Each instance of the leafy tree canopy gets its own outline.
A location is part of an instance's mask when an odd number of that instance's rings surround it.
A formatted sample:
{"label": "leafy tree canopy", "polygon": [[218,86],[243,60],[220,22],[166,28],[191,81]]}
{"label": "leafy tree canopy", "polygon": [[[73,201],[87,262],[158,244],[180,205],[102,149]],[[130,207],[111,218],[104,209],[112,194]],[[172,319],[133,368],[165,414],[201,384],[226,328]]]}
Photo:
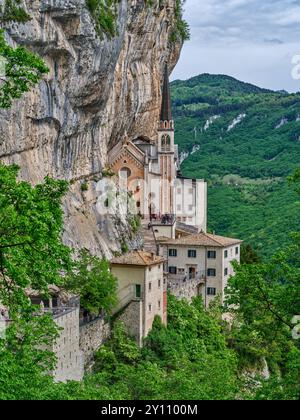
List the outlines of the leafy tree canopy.
{"label": "leafy tree canopy", "polygon": [[17,180],[18,166],[6,166],[0,165],[0,279],[1,283],[0,294],[0,301],[12,311],[14,307],[25,307],[27,300],[24,289],[29,288],[46,293],[49,284],[62,285],[62,274],[69,271],[72,267],[71,250],[62,243],[61,236],[63,221],[63,214],[60,201],[67,190],[67,183],[63,181],[55,181],[46,176],[44,183],[33,187],[27,182]]}
{"label": "leafy tree canopy", "polygon": [[116,291],[117,287],[117,279],[111,274],[109,262],[105,259],[101,259],[95,256],[92,256],[88,250],[81,250],[78,262],[75,262],[74,270],[66,281],[66,287],[74,292],[78,293],[81,298],[81,306],[91,313],[97,315],[103,309],[108,315],[116,305],[117,301]]}
{"label": "leafy tree canopy", "polygon": [[13,99],[20,99],[22,95],[27,92],[36,84],[41,80],[42,76],[48,72],[48,69],[43,60],[35,54],[20,46],[13,48],[6,43],[3,31],[0,30],[0,58],[4,64],[4,74],[0,74],[0,108],[7,108],[11,107]]}

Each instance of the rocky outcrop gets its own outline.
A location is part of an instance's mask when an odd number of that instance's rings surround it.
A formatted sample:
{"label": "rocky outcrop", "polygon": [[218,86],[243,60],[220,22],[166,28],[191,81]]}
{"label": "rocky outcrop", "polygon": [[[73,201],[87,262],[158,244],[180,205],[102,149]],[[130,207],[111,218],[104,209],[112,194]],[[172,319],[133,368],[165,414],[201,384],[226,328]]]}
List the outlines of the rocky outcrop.
{"label": "rocky outcrop", "polygon": [[[50,72],[37,87],[14,104],[11,109],[0,113],[0,160],[6,163],[18,163],[21,168],[21,177],[33,183],[40,182],[46,175],[71,181],[70,191],[65,201],[66,226],[65,241],[75,247],[86,247],[95,252],[103,252],[109,256],[112,249],[118,249],[117,238],[122,234],[114,223],[98,215],[95,206],[97,197],[96,182],[106,164],[108,147],[122,140],[126,133],[131,139],[141,135],[154,138],[159,112],[161,94],[160,89],[164,64],[167,60],[173,68],[179,56],[180,45],[170,45],[168,41],[174,20],[174,0],[155,0],[150,7],[145,0],[121,0],[118,7],[117,21],[118,35],[111,39],[104,35],[100,38],[95,31],[93,21],[84,0],[26,0],[26,8],[32,19],[25,24],[12,24],[7,30],[9,43],[21,44],[40,54],[49,66]],[[83,182],[87,191],[81,191]]]}

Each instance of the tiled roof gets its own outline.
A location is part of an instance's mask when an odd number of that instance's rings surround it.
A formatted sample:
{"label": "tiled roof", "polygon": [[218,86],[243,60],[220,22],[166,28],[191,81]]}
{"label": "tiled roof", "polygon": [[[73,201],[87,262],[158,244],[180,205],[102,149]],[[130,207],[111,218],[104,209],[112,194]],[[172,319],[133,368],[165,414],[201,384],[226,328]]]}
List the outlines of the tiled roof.
{"label": "tiled roof", "polygon": [[114,258],[110,261],[112,265],[127,265],[144,266],[148,266],[160,264],[164,262],[164,258],[156,255],[149,252],[143,251],[133,251],[119,257]]}
{"label": "tiled roof", "polygon": [[227,247],[233,245],[242,243],[242,241],[238,239],[230,238],[216,235],[202,232],[201,233],[184,236],[180,238],[176,239],[168,239],[162,238],[157,240],[163,244],[170,245],[184,245],[197,246],[220,247]]}

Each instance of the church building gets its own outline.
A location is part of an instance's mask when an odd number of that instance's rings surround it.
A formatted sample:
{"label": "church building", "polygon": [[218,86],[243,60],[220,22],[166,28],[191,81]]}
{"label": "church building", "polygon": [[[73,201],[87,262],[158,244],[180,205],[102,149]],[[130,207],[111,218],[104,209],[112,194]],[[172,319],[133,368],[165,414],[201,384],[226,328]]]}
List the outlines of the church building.
{"label": "church building", "polygon": [[151,140],[141,133],[139,137],[134,139],[124,138],[122,142],[117,143],[108,153],[108,160],[111,170],[117,175],[120,188],[126,189],[132,198],[135,206],[134,212],[152,224],[159,236],[175,237],[177,223],[189,225],[194,228],[194,232],[206,231],[207,186],[204,180],[188,179],[181,176],[178,152],[178,147],[175,143],[174,121],[172,115],[168,66],[165,66],[160,117],[157,128],[157,137]]}

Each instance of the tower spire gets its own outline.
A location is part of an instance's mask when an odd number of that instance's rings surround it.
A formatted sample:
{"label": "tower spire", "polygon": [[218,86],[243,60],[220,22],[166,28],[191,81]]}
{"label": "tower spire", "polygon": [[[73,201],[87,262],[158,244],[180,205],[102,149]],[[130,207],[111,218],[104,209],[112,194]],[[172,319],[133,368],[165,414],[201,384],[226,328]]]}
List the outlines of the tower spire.
{"label": "tower spire", "polygon": [[166,62],[164,72],[164,78],[162,94],[162,102],[160,118],[161,121],[172,121],[171,98],[169,81],[169,75],[168,66]]}

